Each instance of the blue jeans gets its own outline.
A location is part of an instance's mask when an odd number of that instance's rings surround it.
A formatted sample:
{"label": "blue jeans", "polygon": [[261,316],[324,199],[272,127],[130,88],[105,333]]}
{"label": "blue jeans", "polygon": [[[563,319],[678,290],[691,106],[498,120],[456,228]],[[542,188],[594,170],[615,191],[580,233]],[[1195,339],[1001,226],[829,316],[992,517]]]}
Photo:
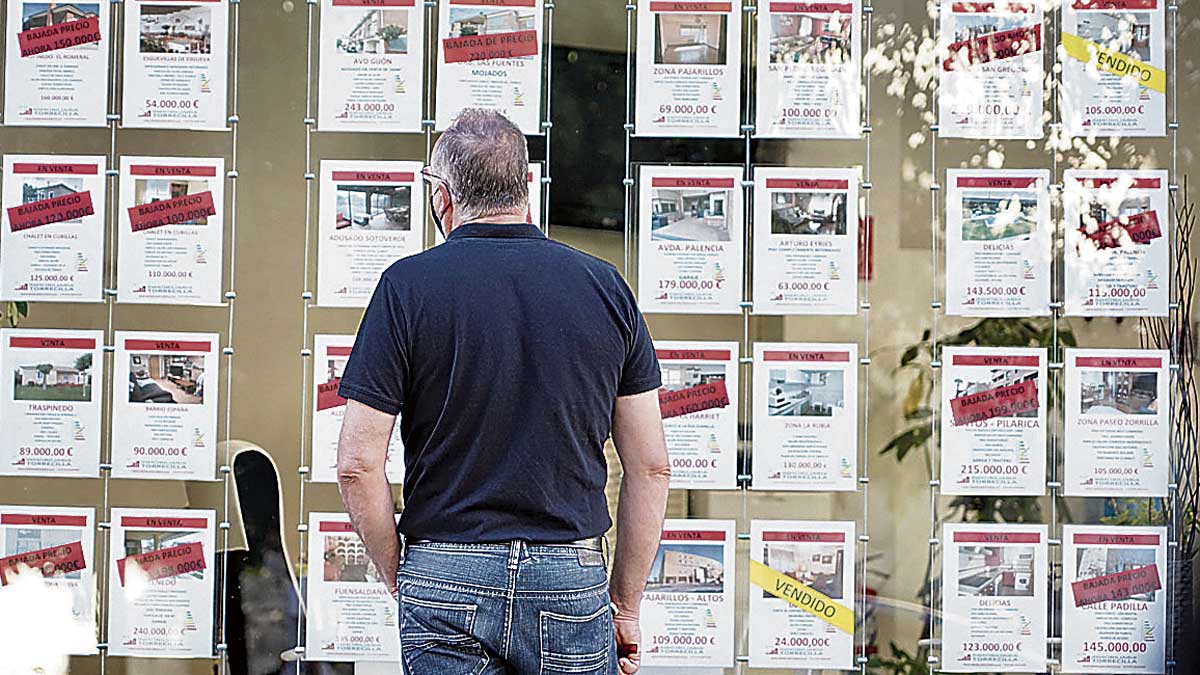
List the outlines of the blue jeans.
{"label": "blue jeans", "polygon": [[420,542],[404,546],[397,578],[399,602],[399,626],[403,671],[409,675],[558,674],[589,675],[616,675],[616,653],[605,563],[600,551],[568,546],[537,546],[519,542],[475,545]]}

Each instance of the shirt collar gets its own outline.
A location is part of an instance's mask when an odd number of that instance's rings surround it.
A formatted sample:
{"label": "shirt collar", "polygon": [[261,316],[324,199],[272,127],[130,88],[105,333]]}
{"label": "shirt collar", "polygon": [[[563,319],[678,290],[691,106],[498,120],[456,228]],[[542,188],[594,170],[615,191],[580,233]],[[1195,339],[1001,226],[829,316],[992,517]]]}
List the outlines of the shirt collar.
{"label": "shirt collar", "polygon": [[534,225],[527,223],[502,223],[472,222],[455,228],[446,239],[451,240],[462,238],[507,238],[544,239],[545,235]]}

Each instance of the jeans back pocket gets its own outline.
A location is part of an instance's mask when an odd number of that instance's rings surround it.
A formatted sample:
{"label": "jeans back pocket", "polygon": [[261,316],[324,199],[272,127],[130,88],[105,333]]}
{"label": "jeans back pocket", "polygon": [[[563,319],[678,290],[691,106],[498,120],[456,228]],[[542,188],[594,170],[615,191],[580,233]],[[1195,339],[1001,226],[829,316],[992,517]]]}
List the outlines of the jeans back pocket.
{"label": "jeans back pocket", "polygon": [[540,612],[540,674],[602,675],[609,672],[609,661],[612,655],[613,628],[610,608],[605,604],[597,610],[585,616],[576,616],[548,611]]}
{"label": "jeans back pocket", "polygon": [[410,675],[474,675],[483,671],[490,660],[473,632],[477,608],[476,604],[448,602],[412,597],[405,588],[400,594],[400,609],[399,622],[401,651],[406,673]]}

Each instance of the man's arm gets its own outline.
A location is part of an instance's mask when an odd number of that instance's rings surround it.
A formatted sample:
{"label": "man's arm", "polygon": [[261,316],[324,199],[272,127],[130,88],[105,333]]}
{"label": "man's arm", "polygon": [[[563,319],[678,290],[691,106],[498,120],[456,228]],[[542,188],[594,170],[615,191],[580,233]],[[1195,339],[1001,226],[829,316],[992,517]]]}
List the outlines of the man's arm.
{"label": "man's arm", "polygon": [[396,574],[399,564],[399,542],[395,527],[394,510],[391,489],[385,474],[387,452],[396,417],[377,410],[352,399],[348,400],[338,446],[337,474],[340,494],[354,528],[361,538],[369,555],[390,592],[396,593]]}
{"label": "man's arm", "polygon": [[[610,590],[610,594],[618,612],[614,621],[619,646],[636,645],[640,639],[638,624],[643,591],[659,546],[668,497],[670,466],[661,419],[657,389],[643,393],[617,398],[613,414],[612,436],[623,467],[623,472],[617,517],[617,539]],[[640,653],[620,660],[621,670],[626,673],[635,673],[640,663]]]}

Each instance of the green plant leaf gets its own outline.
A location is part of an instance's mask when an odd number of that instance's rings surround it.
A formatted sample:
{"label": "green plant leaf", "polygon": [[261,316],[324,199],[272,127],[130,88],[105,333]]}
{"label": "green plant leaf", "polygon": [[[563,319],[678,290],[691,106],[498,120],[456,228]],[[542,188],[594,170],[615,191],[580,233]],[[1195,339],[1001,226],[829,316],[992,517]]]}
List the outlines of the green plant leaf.
{"label": "green plant leaf", "polygon": [[932,432],[929,424],[923,424],[909,429],[894,438],[882,449],[880,454],[886,454],[894,450],[896,454],[897,461],[903,461],[909,452],[915,448],[925,445],[930,439]]}

